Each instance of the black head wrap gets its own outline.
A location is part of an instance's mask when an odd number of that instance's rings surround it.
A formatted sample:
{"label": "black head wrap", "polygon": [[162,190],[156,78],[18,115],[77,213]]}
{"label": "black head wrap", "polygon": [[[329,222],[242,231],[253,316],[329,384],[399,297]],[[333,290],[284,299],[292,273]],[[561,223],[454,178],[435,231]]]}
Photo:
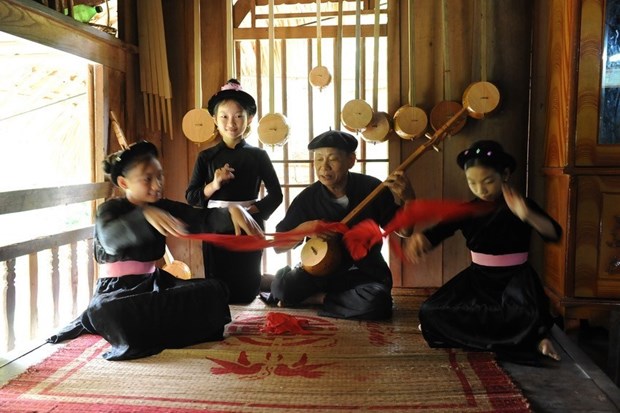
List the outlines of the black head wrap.
{"label": "black head wrap", "polygon": [[330,130],[315,137],[308,145],[308,149],[311,150],[324,147],[331,147],[341,149],[348,153],[356,152],[355,151],[358,145],[357,139],[352,135],[346,132]]}
{"label": "black head wrap", "polygon": [[104,172],[110,176],[112,183],[118,186],[117,180],[119,176],[123,176],[127,169],[137,161],[146,157],[158,158],[158,152],[155,145],[147,141],[143,140],[132,144],[127,148],[114,153],[108,156],[103,162],[103,166]]}
{"label": "black head wrap", "polygon": [[238,80],[234,79],[230,79],[225,85],[221,87],[221,90],[212,96],[209,100],[207,106],[209,113],[213,116],[215,116],[215,108],[221,101],[228,100],[235,100],[240,106],[246,110],[249,116],[254,116],[257,111],[257,106],[253,97],[243,90]]}
{"label": "black head wrap", "polygon": [[468,149],[461,152],[457,157],[457,163],[461,169],[467,169],[467,167],[474,165],[481,165],[490,167],[501,173],[508,168],[511,174],[516,168],[516,161],[510,154],[506,153],[498,142],[491,140],[481,140],[473,143]]}

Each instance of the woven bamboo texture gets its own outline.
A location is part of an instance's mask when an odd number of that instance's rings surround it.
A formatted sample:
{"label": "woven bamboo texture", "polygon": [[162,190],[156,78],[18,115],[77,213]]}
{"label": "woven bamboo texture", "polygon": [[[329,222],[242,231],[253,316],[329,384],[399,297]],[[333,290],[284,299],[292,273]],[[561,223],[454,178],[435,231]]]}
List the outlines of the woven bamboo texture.
{"label": "woven bamboo texture", "polygon": [[[109,345],[98,336],[83,336],[69,343],[38,365],[33,367],[0,390],[0,412],[42,411],[87,412],[345,412],[353,411],[428,412],[529,412],[528,404],[520,391],[494,361],[492,354],[428,348],[417,328],[417,311],[420,297],[397,297],[393,320],[382,322],[349,321],[318,317],[313,309],[272,309],[258,301],[248,306],[233,306],[233,323],[228,326],[225,340],[197,345],[183,349],[166,350],[158,355],[133,361],[109,362],[100,357]],[[307,322],[308,334],[274,335],[261,332],[268,311],[285,312]]]}

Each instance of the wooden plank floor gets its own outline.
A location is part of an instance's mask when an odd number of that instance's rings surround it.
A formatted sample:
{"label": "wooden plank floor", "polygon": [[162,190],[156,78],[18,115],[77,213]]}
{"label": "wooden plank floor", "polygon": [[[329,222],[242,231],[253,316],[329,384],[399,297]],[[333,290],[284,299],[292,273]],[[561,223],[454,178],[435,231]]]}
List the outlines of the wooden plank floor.
{"label": "wooden plank floor", "polygon": [[[534,367],[505,362],[499,363],[519,385],[530,402],[533,411],[543,413],[569,413],[594,412],[605,413],[620,412],[620,390],[559,328],[554,327],[552,338],[562,358],[561,362],[548,361],[542,366]],[[42,344],[39,348],[12,361],[0,359],[0,365],[7,364],[0,368],[0,386],[23,372],[29,367],[39,362],[63,346],[59,345]]]}
{"label": "wooden plank floor", "polygon": [[527,366],[505,362],[499,363],[519,385],[530,402],[533,412],[556,413],[591,413],[595,412],[614,413],[620,412],[620,390],[602,370],[586,356],[584,352],[571,341],[558,326],[553,326],[552,337],[555,346],[562,358],[561,362],[548,361],[542,366]]}

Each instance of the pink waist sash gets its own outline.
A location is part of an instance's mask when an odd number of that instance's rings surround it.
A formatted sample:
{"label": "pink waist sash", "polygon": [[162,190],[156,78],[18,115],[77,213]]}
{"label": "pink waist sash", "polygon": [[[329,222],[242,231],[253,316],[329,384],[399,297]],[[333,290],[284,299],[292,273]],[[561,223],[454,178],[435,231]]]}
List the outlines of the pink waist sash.
{"label": "pink waist sash", "polygon": [[494,255],[479,253],[471,251],[472,262],[480,265],[494,267],[503,267],[519,265],[527,262],[528,256],[527,252],[507,254],[501,255]]}
{"label": "pink waist sash", "polygon": [[117,262],[100,264],[100,277],[119,277],[127,275],[150,273],[154,272],[156,267],[152,261],[148,262],[132,261],[119,261]]}

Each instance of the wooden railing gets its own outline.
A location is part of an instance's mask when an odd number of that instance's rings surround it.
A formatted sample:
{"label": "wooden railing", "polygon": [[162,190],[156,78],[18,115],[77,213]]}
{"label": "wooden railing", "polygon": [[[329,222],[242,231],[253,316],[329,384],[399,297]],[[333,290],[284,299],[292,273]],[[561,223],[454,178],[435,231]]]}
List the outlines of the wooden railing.
{"label": "wooden railing", "polygon": [[[0,247],[0,355],[13,350],[18,345],[45,338],[52,331],[73,318],[84,309],[92,294],[96,275],[92,248],[93,224],[83,227],[14,244]],[[54,188],[48,188],[0,193],[0,215],[107,198],[111,193],[110,183],[95,183]],[[93,216],[95,206],[93,201]]]}

